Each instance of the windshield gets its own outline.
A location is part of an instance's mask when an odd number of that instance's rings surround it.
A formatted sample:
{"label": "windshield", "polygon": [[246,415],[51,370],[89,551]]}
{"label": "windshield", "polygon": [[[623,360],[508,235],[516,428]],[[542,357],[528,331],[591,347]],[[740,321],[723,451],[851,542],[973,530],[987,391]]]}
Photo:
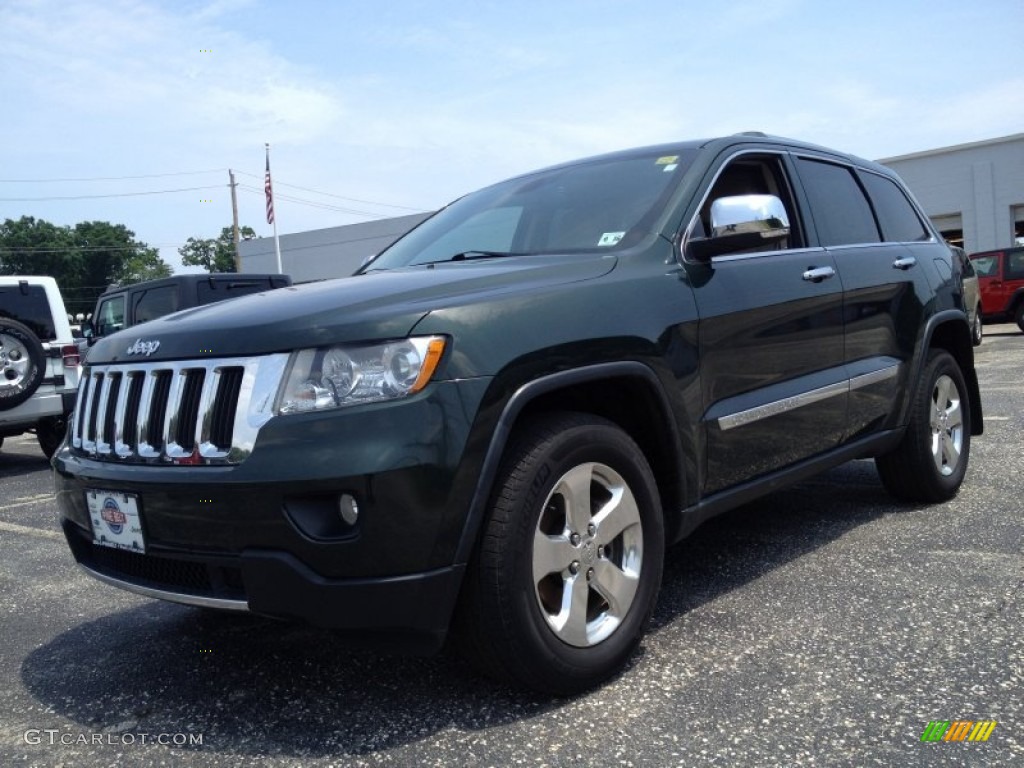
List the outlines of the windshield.
{"label": "windshield", "polygon": [[650,152],[595,159],[519,177],[460,198],[399,240],[364,269],[370,271],[471,257],[552,253],[598,252],[634,244],[647,234],[696,151],[659,149]]}

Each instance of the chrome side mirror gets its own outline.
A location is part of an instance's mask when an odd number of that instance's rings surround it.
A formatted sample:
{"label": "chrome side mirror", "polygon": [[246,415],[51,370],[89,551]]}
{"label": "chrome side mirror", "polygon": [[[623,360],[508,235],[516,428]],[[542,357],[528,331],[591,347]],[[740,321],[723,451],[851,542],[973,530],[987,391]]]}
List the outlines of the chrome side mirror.
{"label": "chrome side mirror", "polygon": [[787,213],[781,200],[773,195],[752,194],[718,198],[712,202],[710,213],[711,235],[705,238],[695,239],[688,244],[687,253],[698,260],[707,260],[717,255],[760,248],[781,241],[790,235],[790,225]]}

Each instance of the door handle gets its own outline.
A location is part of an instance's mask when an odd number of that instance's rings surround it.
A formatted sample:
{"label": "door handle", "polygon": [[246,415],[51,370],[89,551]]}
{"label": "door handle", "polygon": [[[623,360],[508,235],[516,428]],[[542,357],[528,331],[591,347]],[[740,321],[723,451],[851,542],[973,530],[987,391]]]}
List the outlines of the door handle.
{"label": "door handle", "polygon": [[824,267],[810,267],[802,275],[803,280],[818,283],[831,278],[836,274],[834,269],[828,265]]}
{"label": "door handle", "polygon": [[902,270],[906,270],[916,265],[916,258],[911,256],[897,259],[893,263],[893,268]]}

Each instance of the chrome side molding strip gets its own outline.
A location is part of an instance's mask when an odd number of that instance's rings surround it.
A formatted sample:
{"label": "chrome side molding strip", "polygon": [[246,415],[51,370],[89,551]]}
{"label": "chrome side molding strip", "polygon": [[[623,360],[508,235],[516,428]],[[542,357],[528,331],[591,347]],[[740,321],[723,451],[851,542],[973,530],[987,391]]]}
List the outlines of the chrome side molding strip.
{"label": "chrome side molding strip", "polygon": [[817,402],[890,379],[898,375],[900,365],[896,364],[870,373],[859,375],[850,379],[803,393],[723,416],[717,420],[720,429],[724,431],[749,424]]}

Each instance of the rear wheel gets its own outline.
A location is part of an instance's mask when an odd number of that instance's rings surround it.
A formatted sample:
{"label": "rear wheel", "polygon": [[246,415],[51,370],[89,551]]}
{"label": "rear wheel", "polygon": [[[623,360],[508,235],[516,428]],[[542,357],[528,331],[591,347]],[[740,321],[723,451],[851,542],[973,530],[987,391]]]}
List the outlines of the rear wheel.
{"label": "rear wheel", "polygon": [[592,687],[619,671],[635,648],[654,605],[661,578],[664,544],[662,514],[653,475],[639,448],[627,434],[609,421],[583,414],[555,414],[526,426],[515,440],[500,471],[479,549],[470,565],[460,605],[457,630],[465,653],[481,671],[509,682],[558,695],[569,695]]}
{"label": "rear wheel", "polygon": [[972,327],[972,340],[975,347],[981,344],[983,339],[983,326],[981,314],[981,306],[979,305],[975,311],[974,319]]}
{"label": "rear wheel", "polygon": [[931,350],[913,396],[909,422],[903,441],[891,452],[875,459],[884,486],[896,498],[907,501],[932,502],[945,501],[955,496],[965,476],[969,457],[971,430],[968,392],[961,370],[953,357],[945,350]]}
{"label": "rear wheel", "polygon": [[1024,300],[1019,301],[1015,311],[1015,320],[1020,329],[1024,332]]}

